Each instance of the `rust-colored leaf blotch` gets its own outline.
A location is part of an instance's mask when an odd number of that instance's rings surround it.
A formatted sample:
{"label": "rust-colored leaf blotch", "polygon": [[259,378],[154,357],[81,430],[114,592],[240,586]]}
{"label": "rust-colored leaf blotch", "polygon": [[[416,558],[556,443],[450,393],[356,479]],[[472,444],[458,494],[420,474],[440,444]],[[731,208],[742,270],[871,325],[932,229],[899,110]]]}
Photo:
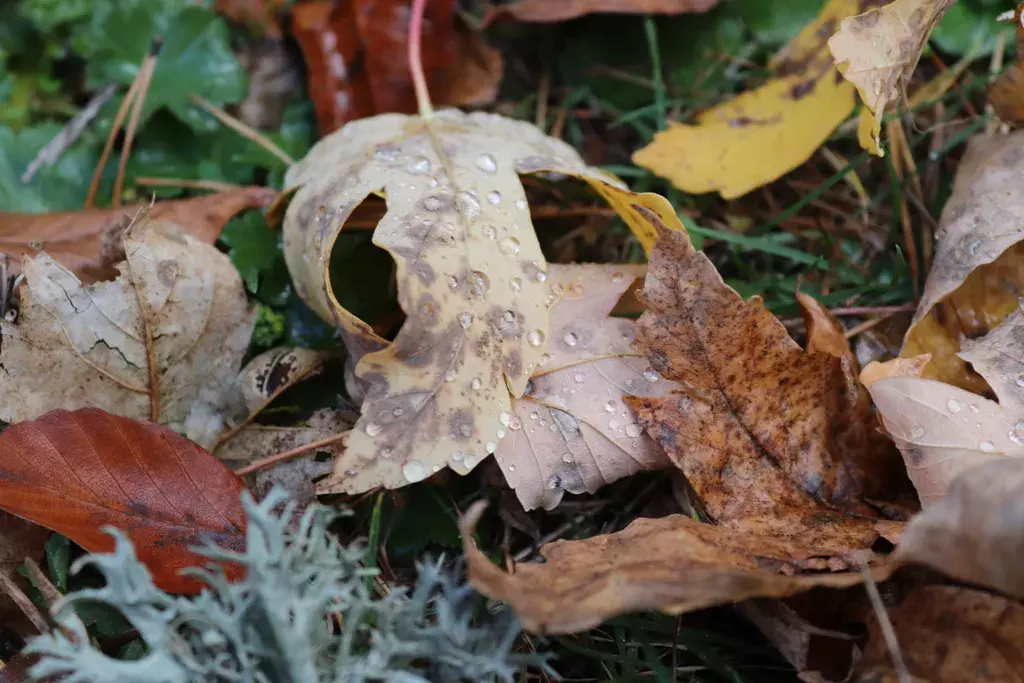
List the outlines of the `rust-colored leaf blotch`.
{"label": "rust-colored leaf blotch", "polygon": [[[210,454],[166,427],[112,415],[95,408],[73,411],[55,410],[36,420],[16,424],[0,435],[0,508],[64,534],[92,553],[113,551],[114,539],[102,529],[110,525],[124,531],[134,543],[140,560],[148,567],[157,586],[172,592],[195,592],[202,586],[197,580],[180,575],[181,568],[204,565],[207,560],[190,549],[208,539],[229,550],[244,550],[245,520],[240,498],[243,488],[241,480]],[[239,567],[224,566],[230,579],[239,575]]]}

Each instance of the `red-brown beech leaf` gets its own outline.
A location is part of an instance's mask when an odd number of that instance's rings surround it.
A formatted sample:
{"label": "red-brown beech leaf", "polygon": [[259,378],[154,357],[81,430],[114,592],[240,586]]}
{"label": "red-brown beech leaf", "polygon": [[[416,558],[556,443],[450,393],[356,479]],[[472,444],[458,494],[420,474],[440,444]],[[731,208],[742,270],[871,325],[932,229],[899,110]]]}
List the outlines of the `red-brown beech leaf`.
{"label": "red-brown beech leaf", "polygon": [[[166,427],[114,415],[91,407],[75,411],[55,410],[37,419],[10,426],[0,437],[0,508],[63,534],[90,552],[108,552],[114,550],[114,539],[103,530],[107,525],[121,529],[134,543],[138,557],[149,569],[157,586],[169,592],[186,593],[199,591],[202,582],[180,574],[182,568],[207,565],[208,560],[190,549],[208,540],[230,550],[245,550],[245,518],[241,503],[242,481],[215,457]],[[228,578],[237,578],[241,572],[238,566],[223,565]]]}

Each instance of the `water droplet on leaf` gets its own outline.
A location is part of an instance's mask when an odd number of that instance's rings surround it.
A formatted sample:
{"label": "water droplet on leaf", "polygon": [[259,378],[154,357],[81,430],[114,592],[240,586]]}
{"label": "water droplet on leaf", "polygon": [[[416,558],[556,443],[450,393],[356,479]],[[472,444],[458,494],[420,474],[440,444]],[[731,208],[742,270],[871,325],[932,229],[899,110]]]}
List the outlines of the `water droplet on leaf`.
{"label": "water droplet on leaf", "polygon": [[404,478],[411,483],[417,482],[426,478],[428,474],[428,470],[424,464],[416,460],[411,460],[403,465],[402,470]]}

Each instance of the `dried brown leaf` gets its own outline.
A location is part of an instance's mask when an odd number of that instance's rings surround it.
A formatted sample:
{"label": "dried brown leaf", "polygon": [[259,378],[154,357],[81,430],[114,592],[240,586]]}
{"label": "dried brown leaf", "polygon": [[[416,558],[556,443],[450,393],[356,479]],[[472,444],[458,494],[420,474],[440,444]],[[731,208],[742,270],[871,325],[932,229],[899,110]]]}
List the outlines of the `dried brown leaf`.
{"label": "dried brown leaf", "polygon": [[541,23],[565,21],[589,14],[596,13],[653,14],[673,14],[706,12],[718,4],[719,0],[521,0],[515,2],[493,6],[484,20],[485,26],[496,20],[508,17],[521,21]]}
{"label": "dried brown leaf", "polygon": [[883,154],[880,145],[881,122],[887,105],[906,97],[906,88],[932,30],[955,0],[896,0],[886,5],[843,20],[839,31],[829,39],[828,46],[840,71],[847,80],[855,85],[867,109],[862,115],[859,136],[861,146],[879,156]]}
{"label": "dried brown leaf", "polygon": [[870,546],[877,537],[873,510],[862,501],[866,497],[887,499],[900,480],[900,464],[890,443],[876,431],[869,398],[853,380],[856,370],[848,348],[841,358],[826,352],[802,350],[757,297],[746,302],[725,284],[706,256],[694,250],[684,232],[663,235],[652,256],[643,293],[648,309],[638,322],[638,342],[657,372],[681,386],[664,398],[630,399],[646,429],[684,473],[712,519],[729,528],[762,535],[795,538],[819,548],[831,548],[838,557]]}
{"label": "dried brown leaf", "polygon": [[[586,167],[572,148],[529,125],[490,114],[468,114],[446,109],[427,119],[390,114],[355,122],[321,141],[303,161],[289,170],[288,184],[299,187],[285,219],[285,254],[299,295],[324,318],[338,323],[351,353],[360,360],[355,373],[370,384],[360,421],[323,492],[358,492],[380,486],[394,488],[420,480],[446,466],[464,474],[497,448],[512,399],[520,397],[550,338],[547,273],[518,174],[539,172],[562,173],[583,179],[612,204],[645,245],[653,241],[653,222],[682,229],[668,202],[658,195],[630,193],[601,172]],[[390,252],[396,261],[400,304],[408,317],[393,343],[388,344],[336,302],[328,270],[333,244],[353,209],[369,194],[384,191],[388,211],[374,232],[374,243]]]}
{"label": "dried brown leaf", "polygon": [[1022,12],[1024,12],[1024,3],[1019,3],[1013,14],[1013,19],[1015,26],[1017,54],[1017,61],[995,78],[989,86],[987,93],[989,102],[998,117],[1003,121],[1019,127],[1024,123],[1024,62],[1021,58],[1024,54],[1024,24],[1022,24]]}
{"label": "dried brown leaf", "polygon": [[1009,456],[1024,456],[1024,360],[1024,311],[1017,310],[985,336],[977,340],[964,342],[964,349],[958,356],[970,363],[991,384],[999,403],[949,384],[897,374],[874,381],[867,386],[886,429],[902,452],[911,479],[924,506],[934,504],[942,498],[958,475],[980,464]]}
{"label": "dried brown leaf", "polygon": [[[925,586],[917,588],[889,614],[908,672],[916,683],[1000,683],[1020,681],[1024,666],[1024,606],[1001,597],[974,590],[949,586]],[[899,673],[893,665],[890,651],[876,623],[869,632],[869,641],[854,680],[864,683],[900,683]]]}
{"label": "dried brown leaf", "polygon": [[119,265],[121,275],[116,280],[85,285],[46,253],[23,261],[24,280],[18,291],[22,310],[16,323],[0,321],[0,390],[6,398],[0,405],[0,419],[12,423],[33,419],[55,409],[100,408],[114,414],[162,422],[200,444],[211,445],[225,425],[230,413],[236,371],[248,346],[254,321],[239,275],[227,257],[170,221],[141,217],[124,233],[123,244],[127,260]]}
{"label": "dried brown leaf", "polygon": [[620,532],[577,541],[557,541],[541,548],[545,563],[522,563],[510,575],[498,567],[477,549],[471,535],[485,505],[481,501],[469,509],[460,523],[471,583],[483,594],[511,605],[526,628],[534,632],[565,633],[586,630],[617,614],[650,609],[675,614],[757,597],[781,597],[797,594],[818,586],[841,588],[858,584],[863,579],[861,573],[792,575],[797,569],[822,566],[833,551],[779,538],[771,539],[755,534],[697,522],[681,514],[657,519],[637,519]]}
{"label": "dried brown leaf", "polygon": [[593,492],[602,486],[641,470],[660,469],[671,465],[659,447],[643,433],[634,413],[623,401],[624,395],[663,396],[674,386],[654,373],[646,359],[634,350],[635,322],[608,316],[623,293],[645,270],[643,266],[589,265],[550,265],[549,279],[559,299],[551,309],[551,341],[531,379],[527,394],[514,402],[514,411],[509,417],[509,434],[501,441],[495,455],[505,477],[526,509],[556,507],[564,492],[577,493]]}
{"label": "dried brown leaf", "polygon": [[[237,469],[269,456],[301,447],[347,431],[352,428],[352,415],[339,411],[324,409],[315,412],[307,419],[298,424],[285,426],[250,424],[225,441],[213,453],[233,469]],[[336,459],[344,453],[344,443],[340,440],[316,450],[332,453]]]}
{"label": "dried brown leaf", "polygon": [[981,338],[1018,308],[1018,299],[1024,295],[1024,245],[1018,244],[1024,236],[1024,190],[1018,180],[1024,166],[1024,130],[1004,137],[979,136],[972,139],[958,169],[953,191],[941,217],[934,264],[901,352],[902,356],[932,355],[923,377],[949,383],[982,395],[990,389],[985,380],[960,357],[961,340]]}
{"label": "dried brown leaf", "polygon": [[[0,213],[0,251],[14,257],[12,265],[20,264],[20,256],[35,254],[41,247],[56,261],[69,269],[85,282],[106,278],[116,273],[109,262],[105,262],[101,253],[105,235],[130,221],[145,205],[135,205],[118,208],[95,208],[78,211],[35,214]],[[203,242],[214,243],[228,220],[240,211],[269,204],[278,195],[275,190],[259,187],[247,187],[194,198],[156,202],[149,210],[150,220],[164,220],[177,224]]]}

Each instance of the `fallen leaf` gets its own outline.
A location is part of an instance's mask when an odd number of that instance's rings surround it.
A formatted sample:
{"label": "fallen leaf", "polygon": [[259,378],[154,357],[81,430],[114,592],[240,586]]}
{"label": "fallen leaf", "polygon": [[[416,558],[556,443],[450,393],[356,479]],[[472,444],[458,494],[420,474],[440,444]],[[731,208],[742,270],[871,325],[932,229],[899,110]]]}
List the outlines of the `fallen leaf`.
{"label": "fallen leaf", "polygon": [[[31,214],[0,213],[0,250],[11,256],[32,255],[42,248],[54,259],[86,282],[107,278],[113,272],[110,263],[104,262],[101,252],[104,236],[137,215],[143,204],[118,208],[97,208],[78,211]],[[248,187],[194,198],[156,202],[149,210],[150,219],[176,223],[203,242],[213,243],[228,220],[240,211],[266,205],[274,199],[278,192],[260,187]],[[12,259],[16,273],[20,258]]]}
{"label": "fallen leaf", "polygon": [[251,415],[258,413],[286,390],[301,381],[321,372],[325,361],[336,354],[332,351],[287,347],[278,347],[266,351],[249,361],[238,376],[237,382],[244,414]]}
{"label": "fallen leaf", "polygon": [[276,15],[286,6],[286,0],[216,0],[215,5],[216,10],[233,21],[247,25],[255,34],[277,39],[282,37],[281,27]]}
{"label": "fallen leaf", "polygon": [[[359,359],[355,374],[370,384],[358,423],[322,492],[360,492],[379,486],[394,488],[423,479],[446,466],[464,475],[497,447],[514,399],[521,397],[550,340],[548,271],[532,225],[519,173],[557,173],[582,179],[611,204],[647,247],[653,241],[654,223],[683,229],[667,200],[657,195],[630,193],[605,174],[585,166],[571,146],[543,135],[531,125],[489,114],[443,110],[426,119],[391,114],[355,122],[317,144],[303,162],[290,169],[286,184],[299,187],[287,212],[284,231],[285,255],[299,295],[323,318],[338,323],[351,355]],[[399,302],[408,317],[390,345],[337,303],[332,289],[328,258],[349,214],[369,194],[384,191],[388,211],[375,230],[373,242],[396,258]]]}
{"label": "fallen leaf", "polygon": [[988,383],[958,355],[963,341],[982,337],[1018,308],[1018,299],[1024,295],[1024,225],[1024,190],[1016,180],[1024,167],[1024,131],[1001,137],[978,136],[972,139],[960,164],[951,196],[944,208],[937,231],[938,241],[933,265],[917,310],[904,341],[901,356],[931,355],[932,359],[924,368],[924,377],[948,383],[979,394],[989,391]]}
{"label": "fallen leaf", "polygon": [[[297,424],[285,426],[249,424],[217,447],[214,451],[215,455],[233,469],[240,468],[266,457],[286,451],[293,450],[350,430],[352,426],[352,415],[339,411],[324,409],[315,412],[308,418]],[[340,440],[315,450],[331,453],[335,458],[340,458],[344,451],[344,441]]]}
{"label": "fallen leaf", "polygon": [[121,276],[113,281],[85,285],[46,253],[23,261],[24,280],[18,289],[20,312],[17,322],[0,321],[0,387],[6,399],[0,404],[0,419],[12,423],[34,419],[52,410],[95,407],[123,416],[150,419],[175,429],[201,445],[210,445],[224,428],[238,366],[248,346],[255,319],[238,274],[227,257],[167,220],[154,220],[142,216],[122,236],[126,261],[119,265]]}
{"label": "fallen leaf", "polygon": [[951,385],[932,380],[897,375],[873,381],[868,387],[886,429],[902,452],[912,481],[924,506],[932,505],[941,499],[959,474],[990,460],[1024,455],[1024,370],[1022,340],[1024,336],[1024,311],[1017,310],[984,338],[965,342],[960,357],[969,362],[988,380],[999,399],[999,403]]}
{"label": "fallen leaf", "polygon": [[[45,545],[51,533],[48,529],[0,510],[0,572],[18,582],[17,570],[28,556],[36,560],[43,556]],[[10,629],[26,619],[19,607],[0,589],[0,622]],[[26,627],[31,628],[30,624]]]}
{"label": "fallen leaf", "polygon": [[907,86],[931,32],[955,0],[896,0],[886,5],[843,20],[839,31],[827,41],[835,62],[843,76],[855,86],[867,109],[861,116],[859,140],[862,147],[879,156],[883,155],[880,140],[881,123],[886,107],[901,97],[906,98]]}
{"label": "fallen leaf", "polygon": [[565,493],[586,493],[641,470],[660,469],[671,465],[658,446],[643,433],[632,410],[622,401],[625,395],[662,396],[675,385],[658,377],[643,356],[633,349],[635,322],[608,316],[623,293],[646,269],[641,266],[552,264],[549,269],[549,281],[554,289],[550,297],[560,297],[551,310],[551,340],[530,380],[528,393],[514,402],[514,409],[508,418],[508,435],[500,442],[495,455],[504,476],[526,510],[541,507],[553,509]]}
{"label": "fallen leaf", "polygon": [[[990,683],[1019,681],[1024,665],[1024,606],[1001,597],[974,590],[950,586],[922,586],[914,589],[889,615],[909,675],[918,683]],[[868,643],[854,680],[864,683],[897,683],[903,680],[892,662],[892,656],[876,622],[870,629]]]}
{"label": "fallen leaf", "polygon": [[[179,573],[182,568],[206,565],[208,560],[190,549],[205,541],[243,553],[245,521],[241,500],[242,482],[217,459],[169,429],[88,408],[75,411],[55,410],[36,420],[13,425],[0,435],[0,508],[65,535],[90,552],[112,552],[114,539],[102,530],[107,525],[123,530],[133,541],[140,560],[147,566],[158,586],[172,592],[195,592],[204,584]],[[238,566],[223,565],[229,578],[238,577]]]}
{"label": "fallen leaf", "polygon": [[498,19],[511,18],[519,21],[541,23],[560,22],[595,13],[656,14],[673,14],[706,12],[718,4],[719,0],[518,0],[520,1],[490,7],[483,23],[486,27]]}
{"label": "fallen leaf", "polygon": [[[309,89],[312,93],[321,135],[332,133],[347,122],[381,113],[413,113],[417,106],[407,58],[408,22],[411,0],[352,0],[342,3],[325,0],[297,3],[292,9],[293,33],[304,55],[309,73]],[[423,22],[422,61],[429,89],[435,102],[442,105],[466,106],[490,103],[496,93],[504,69],[500,54],[486,45],[480,36],[457,19],[454,12],[455,0],[433,0],[426,4]]]}
{"label": "fallen leaf", "polygon": [[[723,282],[711,262],[691,245],[684,231],[664,234],[652,254],[643,294],[647,310],[637,323],[637,342],[656,372],[680,385],[670,395],[658,398],[629,398],[643,425],[686,476],[712,520],[731,529],[771,537],[799,539],[818,548],[832,548],[837,557],[870,546],[878,536],[876,512],[862,501],[866,498],[889,499],[898,492],[902,467],[891,445],[876,429],[868,395],[855,383],[856,367],[847,346],[841,358],[824,351],[803,351],[788,335],[785,328],[756,297],[746,302]],[[822,331],[812,337],[820,347]]]}
{"label": "fallen leaf", "polygon": [[890,377],[921,377],[927,364],[931,357],[926,355],[901,358],[897,358],[884,362],[872,361],[862,370],[859,378],[861,383],[868,388],[878,380]]}
{"label": "fallen leaf", "polygon": [[776,76],[758,88],[748,91],[699,115],[695,125],[676,124],[656,134],[654,141],[633,155],[634,163],[670,180],[676,187],[691,193],[719,192],[725,199],[735,198],[776,179],[803,163],[850,113],[855,105],[855,89],[834,67],[826,42],[840,20],[882,3],[876,0],[830,0],[817,16],[770,64]]}
{"label": "fallen leaf", "polygon": [[902,533],[894,560],[927,565],[960,581],[989,587],[1016,598],[1024,598],[1024,567],[1020,562],[1024,549],[1024,458],[999,458],[964,472],[955,479],[947,495],[911,520]]}
{"label": "fallen leaf", "polygon": [[[832,551],[779,538],[773,539],[695,521],[683,515],[635,520],[623,531],[578,541],[556,541],[541,548],[544,563],[519,563],[511,575],[495,565],[475,546],[472,533],[486,504],[478,501],[463,515],[460,525],[471,584],[484,595],[510,604],[526,629],[541,633],[569,633],[587,630],[616,615],[632,611],[657,610],[671,615],[757,597],[784,597],[822,586],[841,588],[861,583],[861,573],[790,575],[807,566],[818,566]],[[884,576],[884,569],[877,573],[879,580]]]}
{"label": "fallen leaf", "polygon": [[1024,59],[1024,23],[1022,23],[1022,11],[1024,11],[1024,3],[1020,3],[1013,14],[1013,20],[1015,27],[1017,54],[1017,61],[999,75],[989,86],[987,92],[988,100],[997,116],[1003,121],[1019,127],[1024,121]]}

